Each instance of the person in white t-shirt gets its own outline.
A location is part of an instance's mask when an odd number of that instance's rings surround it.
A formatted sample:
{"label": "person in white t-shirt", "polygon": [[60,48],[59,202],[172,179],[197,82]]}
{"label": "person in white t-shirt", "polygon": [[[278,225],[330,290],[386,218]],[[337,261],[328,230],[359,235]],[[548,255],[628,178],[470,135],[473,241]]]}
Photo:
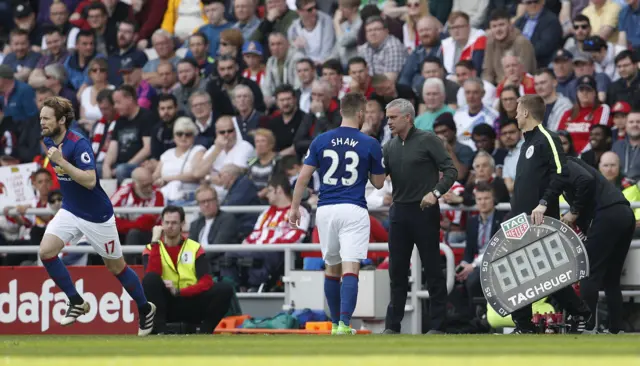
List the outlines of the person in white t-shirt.
{"label": "person in white t-shirt", "polygon": [[248,142],[243,140],[238,134],[237,130],[234,125],[232,117],[228,116],[223,116],[218,119],[216,123],[216,137],[213,146],[207,150],[204,155],[193,163],[194,168],[193,174],[196,179],[200,179],[204,178],[214,184],[220,200],[222,201],[226,195],[225,191],[222,187],[220,180],[219,173],[223,166],[230,164],[235,165],[241,168],[247,168],[249,160],[256,156],[254,147]]}
{"label": "person in white t-shirt", "polygon": [[494,122],[499,116],[498,112],[491,108],[484,105],[483,100],[485,93],[483,81],[478,78],[468,78],[463,85],[467,105],[459,109],[454,115],[454,119],[457,131],[457,138],[459,142],[470,147],[475,151],[476,147],[471,138],[472,132],[475,126],[484,123],[493,126]]}
{"label": "person in white t-shirt", "polygon": [[195,191],[198,186],[198,179],[193,175],[194,162],[201,160],[206,148],[200,145],[195,145],[195,137],[198,131],[193,121],[187,117],[180,117],[175,121],[173,129],[173,137],[176,147],[165,151],[160,157],[160,161],[155,170],[153,176],[156,186],[161,187],[161,191],[169,204],[184,203],[193,203],[195,199]]}

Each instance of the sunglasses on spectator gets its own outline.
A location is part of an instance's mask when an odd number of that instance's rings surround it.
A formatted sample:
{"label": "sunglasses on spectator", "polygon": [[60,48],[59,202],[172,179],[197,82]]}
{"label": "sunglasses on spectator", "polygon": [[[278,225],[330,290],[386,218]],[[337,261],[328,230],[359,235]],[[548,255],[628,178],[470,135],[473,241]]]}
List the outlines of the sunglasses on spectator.
{"label": "sunglasses on spectator", "polygon": [[193,137],[194,135],[194,133],[192,132],[187,132],[179,131],[174,133],[175,135],[175,136],[180,138],[184,136],[185,137]]}
{"label": "sunglasses on spectator", "polygon": [[585,30],[589,28],[590,26],[587,24],[575,24],[573,25],[574,29],[581,29]]}
{"label": "sunglasses on spectator", "polygon": [[102,72],[100,73],[104,73],[108,70],[105,68],[94,68],[90,70],[93,73]]}
{"label": "sunglasses on spectator", "polygon": [[217,133],[223,135],[230,134],[236,131],[234,130],[236,129],[229,129],[227,130],[223,130],[217,131]]}
{"label": "sunglasses on spectator", "polygon": [[311,13],[316,10],[317,10],[317,5],[313,5],[313,6],[302,10],[305,11],[308,13]]}
{"label": "sunglasses on spectator", "polygon": [[62,197],[54,197],[48,200],[49,204],[53,204],[57,203],[62,202]]}

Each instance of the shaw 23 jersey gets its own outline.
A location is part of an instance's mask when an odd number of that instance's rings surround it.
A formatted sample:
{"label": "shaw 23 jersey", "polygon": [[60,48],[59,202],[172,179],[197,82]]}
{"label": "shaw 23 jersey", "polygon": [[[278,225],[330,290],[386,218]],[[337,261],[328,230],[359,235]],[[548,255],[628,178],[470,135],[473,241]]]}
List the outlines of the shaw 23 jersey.
{"label": "shaw 23 jersey", "polygon": [[[62,168],[51,162],[60,183],[60,188],[63,195],[62,208],[68,211],[75,216],[94,223],[103,223],[110,219],[114,214],[113,207],[109,198],[102,188],[98,176],[95,164],[95,158],[90,143],[83,137],[74,131],[68,130],[62,142],[62,147],[61,151],[63,158],[76,167],[84,171],[93,170],[96,172],[96,184],[94,188],[90,190],[73,180]],[[54,146],[60,148],[48,137],[43,140],[47,149]]]}
{"label": "shaw 23 jersey", "polygon": [[357,129],[348,127],[339,127],[320,135],[312,142],[305,158],[304,164],[316,167],[320,177],[320,186],[318,206],[347,203],[366,208],[365,189],[370,173],[375,175],[384,174],[381,145],[377,140],[361,132]]}

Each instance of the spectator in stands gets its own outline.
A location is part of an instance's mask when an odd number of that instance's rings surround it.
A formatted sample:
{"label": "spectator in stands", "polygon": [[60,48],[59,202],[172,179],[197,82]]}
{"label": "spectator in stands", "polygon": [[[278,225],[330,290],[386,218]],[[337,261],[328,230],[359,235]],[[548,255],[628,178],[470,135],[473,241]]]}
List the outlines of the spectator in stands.
{"label": "spectator in stands", "polygon": [[597,36],[593,36],[586,39],[583,43],[583,50],[591,55],[592,59],[594,60],[596,73],[603,73],[609,77],[613,82],[620,78],[616,68],[615,61],[615,57],[618,53],[614,45],[606,42]]}
{"label": "spectator in stands", "polygon": [[492,126],[498,117],[498,112],[491,108],[483,105],[482,100],[485,93],[483,83],[479,78],[470,78],[464,82],[465,97],[468,105],[457,110],[454,115],[454,119],[457,127],[457,134],[459,142],[475,149],[475,146],[471,139],[471,133],[473,128],[479,124],[482,123]]}
{"label": "spectator in stands", "polygon": [[592,125],[600,124],[605,126],[609,124],[610,120],[610,109],[608,105],[602,104],[596,96],[596,82],[594,78],[589,76],[584,76],[579,79],[578,88],[578,99],[572,110],[566,111],[560,121],[558,129],[567,131],[571,134],[575,149],[575,151],[579,154],[588,149],[589,139],[589,131]]}
{"label": "spectator in stands", "polygon": [[175,67],[176,67],[180,59],[175,53],[175,49],[174,42],[169,33],[161,29],[157,29],[151,38],[153,49],[157,52],[158,57],[147,61],[142,70],[142,79],[146,81],[154,87],[158,86],[162,84],[158,70],[159,65],[163,62],[168,62]]}
{"label": "spectator in stands", "polygon": [[40,52],[40,47],[42,42],[43,32],[42,25],[38,24],[35,19],[35,14],[31,5],[27,2],[18,2],[13,9],[14,22],[16,26],[16,30],[23,30],[27,36],[30,45],[29,48],[36,52]]}
{"label": "spectator in stands", "polygon": [[252,80],[258,84],[258,86],[263,87],[265,72],[265,67],[262,62],[263,58],[263,50],[261,44],[255,41],[248,41],[243,46],[242,53],[244,61],[247,66],[247,68],[243,70],[243,76]]}
{"label": "spectator in stands", "polygon": [[83,84],[89,85],[90,81],[89,75],[89,68],[88,66],[91,60],[97,57],[105,57],[101,54],[96,53],[95,42],[95,36],[93,32],[89,31],[79,31],[75,49],[64,62],[65,69],[69,78],[69,82],[75,90],[79,90]]}
{"label": "spectator in stands", "polygon": [[557,82],[556,90],[558,94],[565,96],[569,95],[572,87],[573,87],[572,83],[576,78],[573,69],[573,59],[574,55],[563,49],[557,51],[552,63],[553,74],[554,78]]}
{"label": "spectator in stands", "polygon": [[523,62],[523,72],[531,73],[535,71],[537,62],[536,63],[535,51],[530,41],[511,25],[509,13],[503,9],[497,9],[492,12],[489,23],[491,34],[487,39],[487,43],[482,71],[482,78],[494,84],[498,83],[505,78],[502,63],[503,56],[509,51]]}
{"label": "spectator in stands", "polygon": [[332,89],[332,97],[339,100],[345,95],[346,91],[346,87],[343,81],[343,73],[341,64],[338,60],[334,59],[330,59],[325,62],[322,67],[321,74],[322,80],[326,81],[331,85]]}
{"label": "spectator in stands", "polygon": [[142,49],[148,48],[149,40],[153,41],[153,35],[156,30],[160,29],[167,6],[167,1],[163,0],[159,1],[143,0],[132,0],[131,5],[135,22],[140,25],[138,36],[137,48]]}
{"label": "spectator in stands", "polygon": [[309,113],[309,109],[311,104],[312,85],[316,78],[316,71],[313,60],[306,58],[301,58],[296,63],[296,72],[300,87],[296,91],[296,98],[299,104],[299,108],[305,113]]}
{"label": "spectator in stands", "polygon": [[[160,190],[153,185],[153,181],[151,173],[148,169],[138,167],[131,172],[132,182],[122,185],[118,189],[111,197],[111,201],[114,207],[161,207],[165,206],[165,198]],[[118,232],[126,245],[142,245],[151,241],[152,229],[159,219],[158,214],[118,214],[116,217],[116,224]]]}
{"label": "spectator in stands", "polygon": [[[66,2],[59,1],[55,1],[47,8],[42,6],[44,5],[41,1],[40,8],[42,12],[47,11],[47,21],[51,23],[50,25],[42,26],[43,34],[42,51],[50,49],[46,39],[54,29],[59,31],[62,39],[60,43],[63,49],[71,49],[75,47],[76,39],[78,33],[80,29],[73,26],[69,21],[69,11]],[[39,24],[43,25],[47,22],[38,22]],[[64,42],[66,38],[66,46]]]}
{"label": "spectator in stands", "polygon": [[[300,243],[305,237],[310,224],[310,215],[306,209],[301,207],[301,216],[299,224],[294,229],[287,221],[288,214],[291,204],[292,189],[286,177],[277,174],[270,181],[267,188],[267,196],[270,206],[263,212],[255,223],[253,229],[243,242],[243,244],[265,245],[274,244],[287,244]],[[226,252],[225,257],[229,259],[236,259],[236,264],[223,269],[222,276],[233,278],[241,292],[258,292],[261,286],[267,284],[273,277],[277,276],[284,263],[284,254],[280,252],[263,252],[244,252],[240,253]],[[247,270],[247,277],[245,281],[241,274],[242,268],[237,262],[241,259],[253,259],[253,266]],[[266,291],[272,290],[267,287]]]}
{"label": "spectator in stands", "polygon": [[179,85],[177,81],[177,75],[176,68],[170,62],[162,61],[158,66],[157,71],[159,83],[156,87],[157,92],[160,94],[172,94]]}
{"label": "spectator in stands", "polygon": [[159,163],[154,171],[153,176],[155,186],[160,187],[163,194],[169,204],[176,204],[180,206],[192,205],[195,201],[195,191],[198,185],[198,180],[193,173],[195,167],[194,162],[201,161],[203,155],[206,150],[203,146],[195,144],[195,137],[197,133],[197,128],[191,119],[187,117],[179,117],[173,125],[173,138],[175,143],[175,147],[167,150],[160,156]]}
{"label": "spectator in stands", "polygon": [[117,88],[113,95],[115,108],[120,116],[116,123],[104,162],[102,166],[102,178],[110,179],[115,175],[119,185],[125,179],[129,177],[134,169],[150,156],[151,151],[150,142],[150,135],[153,119],[152,112],[142,108],[137,103],[137,97],[134,87],[125,84]]}
{"label": "spectator in stands", "polygon": [[77,94],[80,106],[79,123],[90,131],[96,120],[102,119],[102,115],[97,98],[101,91],[106,90],[113,90],[115,86],[108,84],[107,76],[108,65],[106,60],[102,58],[95,58],[89,64],[89,74],[91,81],[91,85],[88,85]]}
{"label": "spectator in stands", "polygon": [[351,79],[347,93],[362,93],[368,100],[374,92],[371,81],[371,74],[369,74],[369,69],[366,61],[361,57],[357,56],[352,58],[348,61],[347,72]]}
{"label": "spectator in stands", "polygon": [[373,75],[371,79],[371,84],[374,90],[369,99],[375,99],[386,109],[387,104],[396,99],[400,98],[408,100],[414,105],[418,105],[418,99],[413,91],[410,87],[400,84],[391,79],[390,80],[386,74],[379,74],[377,75]]}
{"label": "spectator in stands", "polygon": [[184,43],[189,36],[195,31],[207,23],[207,19],[200,2],[176,0],[169,0],[167,8],[162,23],[161,28],[177,38],[180,44]]}
{"label": "spectator in stands", "polygon": [[[303,161],[296,156],[289,155],[281,158],[278,167],[279,171],[283,172],[288,179],[291,187],[295,187],[298,178],[302,170],[303,165]],[[320,177],[318,172],[316,170],[313,174],[303,195],[302,201],[314,206],[317,201],[317,195],[314,194],[319,192],[320,184]],[[315,203],[311,204],[313,200]]]}
{"label": "spectator in stands", "polygon": [[573,19],[572,26],[573,30],[572,35],[566,41],[563,48],[572,54],[576,54],[583,51],[583,44],[584,40],[590,36],[591,32],[591,27],[590,23],[589,18],[582,14],[577,14]]}
{"label": "spectator in stands", "polygon": [[19,159],[17,146],[18,140],[18,134],[19,130],[18,126],[24,122],[14,122],[11,117],[5,117],[2,110],[3,106],[0,105],[0,157],[11,157]]}
{"label": "spectator in stands", "polygon": [[507,150],[507,154],[505,157],[502,172],[502,177],[509,194],[513,192],[516,172],[516,168],[520,154],[520,149],[524,141],[522,134],[518,127],[517,121],[508,120],[500,124],[500,136],[499,134],[501,145]]}
{"label": "spectator in stands", "polygon": [[617,154],[620,160],[620,171],[623,177],[630,179],[640,176],[640,159],[637,159],[637,156],[640,151],[639,147],[640,145],[640,112],[634,110],[627,116],[626,133],[626,139],[617,141],[613,144],[612,151]]}
{"label": "spectator in stands", "polygon": [[[46,50],[31,73],[28,80],[30,85],[35,88],[43,86],[45,81],[44,70],[45,67],[51,64],[62,64],[69,54],[64,44],[64,34],[57,28],[51,28],[46,31],[44,39],[47,45]],[[58,5],[63,3],[54,3]]]}
{"label": "spectator in stands", "polygon": [[556,92],[558,82],[553,72],[548,67],[537,71],[534,78],[535,88],[537,94],[542,97],[545,102],[546,109],[543,124],[545,126],[552,131],[557,131],[561,119],[564,113],[572,108],[572,104],[571,101],[560,93]]}
{"label": "spectator in stands", "polygon": [[10,117],[15,121],[19,121],[26,120],[34,116],[38,115],[38,111],[35,101],[35,94],[33,88],[27,84],[19,80],[15,80],[14,75],[14,71],[11,66],[2,64],[0,67],[0,102],[4,107],[3,109],[5,117]]}
{"label": "spectator in stands", "polygon": [[275,168],[279,158],[278,154],[274,151],[276,140],[274,134],[270,130],[263,128],[258,128],[253,132],[256,155],[257,156],[249,161],[247,175],[255,185],[258,191],[258,196],[262,201],[266,200],[268,183],[275,171]]}
{"label": "spectator in stands", "polygon": [[[415,0],[406,3],[406,11],[403,15],[404,24],[402,27],[403,35],[402,39],[408,53],[413,52],[420,44],[420,40],[418,34],[416,25],[421,18],[429,15],[429,9],[426,1]],[[387,17],[390,16],[389,10],[386,10],[384,15]]]}
{"label": "spectator in stands", "polygon": [[95,38],[95,48],[97,52],[103,55],[107,55],[117,50],[118,46],[117,35],[117,26],[110,26],[108,23],[109,14],[107,9],[103,2],[95,2],[88,5],[85,10],[87,15],[88,30],[93,31]]}
{"label": "spectator in stands", "polygon": [[[455,66],[459,61],[468,60],[472,62],[474,69],[481,70],[484,58],[484,53],[487,39],[483,30],[477,29],[478,25],[470,23],[469,13],[462,11],[454,11],[449,15],[448,24],[448,29],[451,36],[442,41],[442,59],[445,70],[450,74],[455,72]],[[464,10],[469,12],[469,9]]]}
{"label": "spectator in stands", "polygon": [[[145,273],[142,283],[146,297],[156,305],[156,312],[153,328],[156,334],[167,333],[166,322],[181,321],[199,325],[199,333],[204,334],[212,334],[220,321],[229,310],[233,293],[231,286],[223,282],[214,282],[211,273],[210,263],[200,243],[182,236],[182,230],[185,220],[184,209],[176,206],[166,206],[162,213],[162,227],[154,227],[154,237],[143,253]],[[186,262],[184,258],[191,258]]]}
{"label": "spectator in stands", "polygon": [[514,85],[508,85],[503,89],[499,99],[498,108],[499,117],[494,123],[494,129],[499,130],[501,125],[510,121],[516,121],[517,107],[517,101],[520,96],[519,88]]}
{"label": "spectator in stands", "polygon": [[176,97],[172,95],[162,94],[158,99],[157,113],[159,117],[159,121],[154,124],[150,135],[151,154],[149,159],[144,164],[151,164],[150,169],[153,173],[156,164],[162,155],[168,150],[176,147],[174,132],[174,125],[178,117],[177,102]]}
{"label": "spectator in stands", "polygon": [[265,17],[251,37],[251,40],[257,41],[266,46],[269,42],[268,40],[271,34],[280,33],[284,35],[298,17],[294,7],[294,9],[289,9],[286,0],[265,0]]}
{"label": "spectator in stands", "polygon": [[[467,22],[471,27],[480,29],[484,27],[486,23],[487,13],[490,7],[489,1],[485,0],[480,1],[458,0],[453,0],[451,10],[451,14],[464,12],[467,14]],[[448,19],[449,28],[452,23],[451,15],[450,15]]]}
{"label": "spectator in stands", "polygon": [[555,132],[557,133],[563,149],[564,153],[568,156],[577,157],[577,153],[576,153],[571,135],[568,131],[564,130],[559,130]]}
{"label": "spectator in stands", "polygon": [[190,97],[189,102],[190,108],[194,117],[194,121],[198,131],[196,143],[208,148],[212,145],[216,135],[215,130],[215,124],[216,118],[212,110],[211,96],[204,91],[200,90],[194,92]]}
{"label": "spectator in stands", "polygon": [[640,107],[640,82],[639,71],[637,65],[638,60],[631,51],[623,51],[615,57],[615,62],[617,70],[621,78],[611,84],[607,92],[607,104],[612,105],[619,101],[623,101],[628,103],[633,107]]}
{"label": "spectator in stands", "polygon": [[478,151],[473,161],[473,179],[469,178],[465,187],[463,196],[465,205],[470,206],[476,205],[474,192],[477,186],[481,182],[486,182],[490,184],[494,193],[495,202],[506,203],[510,202],[510,194],[502,178],[496,174],[496,166],[495,161],[489,152],[483,150]]}
{"label": "spectator in stands", "polygon": [[[113,91],[109,89],[104,89],[99,92],[96,98],[97,103],[101,116],[94,124],[90,133],[92,148],[97,163],[100,164],[104,161],[111,139],[112,132],[115,127],[116,121],[119,117],[116,112],[113,100]],[[100,168],[97,172],[101,173]]]}
{"label": "spectator in stands", "polygon": [[2,61],[2,65],[8,65],[14,70],[15,76],[14,74],[15,79],[25,82],[29,79],[30,74],[36,67],[42,55],[30,49],[29,34],[25,31],[19,28],[11,31],[10,36],[10,45],[11,53],[7,54]]}
{"label": "spectator in stands", "polygon": [[622,189],[621,184],[620,164],[620,160],[617,154],[611,151],[607,151],[601,156],[598,169],[603,175],[607,180],[614,184],[617,188]]}
{"label": "spectator in stands", "polygon": [[598,169],[601,158],[603,154],[611,149],[612,145],[611,128],[605,125],[592,125],[590,128],[590,136],[589,143],[590,149],[580,154],[580,159],[581,159],[596,169]]}
{"label": "spectator in stands", "polygon": [[[193,164],[195,168],[194,172],[194,176],[198,179],[204,178],[211,181],[218,187],[222,186],[220,179],[219,173],[224,166],[231,164],[243,169],[247,167],[248,161],[255,156],[255,151],[252,145],[246,141],[242,140],[238,130],[234,126],[232,117],[224,116],[218,119],[215,125],[216,129],[216,137],[214,145],[210,147],[201,159]],[[222,190],[218,188],[219,196],[223,197]],[[205,176],[212,175],[207,179]]]}
{"label": "spectator in stands", "polygon": [[313,61],[316,67],[321,66],[324,61],[330,57],[333,48],[336,41],[332,18],[325,13],[318,10],[316,0],[296,0],[296,7],[299,18],[293,21],[288,31],[288,38],[294,47]]}
{"label": "spectator in stands", "polygon": [[557,50],[562,47],[562,39],[561,35],[563,31],[557,15],[545,7],[546,0],[527,0],[522,3],[526,6],[524,15],[518,18],[514,25],[531,43],[534,48],[537,65],[543,68],[550,63]]}
{"label": "spectator in stands", "polygon": [[629,103],[623,102],[616,102],[611,109],[613,117],[612,139],[613,143],[619,140],[623,140],[626,136],[625,132],[626,128],[627,116],[631,111],[631,107]]}
{"label": "spectator in stands", "polygon": [[[268,35],[268,43],[271,56],[267,61],[265,72],[264,82],[262,86],[262,91],[267,106],[272,106],[275,102],[275,91],[281,85],[288,84],[298,88],[300,83],[297,74],[297,62],[305,56],[295,48],[291,47],[284,33],[275,32]],[[275,0],[279,2],[284,0]]]}
{"label": "spectator in stands", "polygon": [[611,0],[591,0],[591,2],[582,12],[589,20],[592,28],[598,36],[605,40],[613,42],[617,42],[618,36],[618,17],[621,9],[619,4]]}
{"label": "spectator in stands", "polygon": [[255,109],[261,112],[265,112],[266,108],[261,90],[255,82],[242,76],[236,59],[229,55],[222,55],[217,60],[217,70],[220,77],[217,81],[212,79],[208,82],[206,89],[211,96],[213,103],[213,110],[220,115],[233,115],[236,114],[231,101],[232,99],[231,92],[237,85],[242,84],[250,88],[254,97]]}
{"label": "spectator in stands", "polygon": [[618,44],[625,46],[629,46],[638,54],[638,49],[640,49],[640,33],[638,25],[639,24],[638,11],[640,7],[640,1],[636,0],[625,0],[626,4],[619,13],[619,18],[618,29],[619,31]]}
{"label": "spectator in stands", "polygon": [[411,87],[417,83],[416,79],[421,77],[421,71],[424,60],[430,57],[442,58],[442,49],[440,39],[440,31],[442,26],[438,20],[431,16],[421,17],[417,24],[417,30],[420,41],[420,45],[409,55],[400,73],[398,83]]}
{"label": "spectator in stands", "polygon": [[301,123],[294,136],[294,146],[297,156],[302,157],[307,151],[313,139],[318,135],[339,126],[341,120],[338,102],[332,99],[332,90],[331,86],[328,82],[321,80],[315,80],[312,86],[312,99],[309,113],[305,115]]}
{"label": "spectator in stands", "polygon": [[365,27],[367,43],[358,47],[358,52],[359,56],[363,57],[367,63],[370,75],[384,74],[395,82],[398,78],[399,74],[402,69],[407,57],[407,52],[402,43],[396,38],[390,35],[385,21],[379,17],[370,17],[365,23]]}
{"label": "spectator in stands", "polygon": [[108,59],[109,67],[109,80],[111,84],[118,86],[123,83],[123,78],[119,71],[123,64],[123,62],[128,64],[135,65],[136,68],[141,68],[147,63],[148,59],[145,52],[137,49],[136,45],[136,41],[138,34],[138,26],[129,20],[123,20],[118,24],[117,39],[117,51],[111,52]]}
{"label": "spectator in stands", "polygon": [[233,23],[229,22],[224,16],[225,10],[225,0],[202,0],[203,10],[208,20],[208,24],[204,25],[198,29],[196,33],[200,33],[204,34],[208,42],[208,56],[214,57],[213,56],[217,55],[220,39],[220,33],[224,30],[232,27]]}
{"label": "spectator in stands", "polygon": [[420,95],[423,89],[424,80],[431,78],[438,78],[443,81],[445,88],[445,103],[453,109],[457,109],[456,102],[456,97],[460,86],[454,82],[446,78],[446,72],[442,64],[441,60],[435,57],[426,57],[421,66],[421,77],[415,79],[415,83],[413,87],[415,94]]}
{"label": "spectator in stands", "polygon": [[176,98],[178,102],[178,110],[186,114],[193,114],[189,107],[189,99],[192,94],[197,91],[205,91],[207,84],[207,79],[201,76],[198,71],[198,66],[195,60],[187,58],[179,61],[177,66],[178,80],[179,84],[177,88],[174,89],[173,94]]}
{"label": "spectator in stands", "polygon": [[433,131],[433,126],[436,119],[443,113],[456,113],[449,106],[445,104],[445,86],[441,79],[433,77],[428,79],[424,82],[422,96],[424,109],[415,120],[414,124],[416,128],[427,131]]}
{"label": "spectator in stands", "polygon": [[457,128],[453,118],[453,115],[449,113],[445,113],[436,118],[433,127],[434,133],[442,140],[458,172],[457,181],[464,181],[471,166],[474,156],[473,150],[467,145],[459,142],[457,138]]}
{"label": "spectator in stands", "polygon": [[233,103],[237,113],[235,117],[235,122],[238,126],[242,135],[242,139],[253,144],[252,132],[262,125],[265,124],[267,119],[264,114],[256,110],[254,106],[255,105],[253,93],[250,88],[245,85],[239,84],[234,89],[232,93],[233,97]]}
{"label": "spectator in stands", "polygon": [[[464,231],[466,224],[467,212],[460,210],[453,209],[451,210],[443,210],[440,215],[441,237],[447,244],[464,243],[466,236]],[[459,205],[463,200],[462,196],[464,192],[464,186],[456,181],[452,186],[439,200],[440,203],[455,206]]]}
{"label": "spectator in stands", "polygon": [[502,168],[504,163],[504,159],[507,154],[507,150],[498,146],[500,145],[495,143],[497,138],[496,131],[492,126],[482,123],[473,128],[471,137],[476,149],[476,153],[484,151],[490,154],[494,160],[495,171],[498,176],[502,176]]}
{"label": "spectator in stands", "polygon": [[492,185],[487,182],[480,182],[475,188],[473,195],[479,214],[469,217],[466,227],[466,242],[463,261],[458,265],[461,270],[456,272],[456,280],[464,282],[467,293],[471,314],[475,314],[475,305],[473,301],[474,297],[482,296],[482,290],[480,282],[480,270],[479,266],[482,262],[483,255],[494,234],[499,230],[503,215],[500,211],[495,210],[496,199]]}
{"label": "spectator in stands", "polygon": [[123,59],[119,71],[122,76],[124,83],[130,85],[135,88],[138,99],[138,104],[141,108],[150,109],[155,101],[157,94],[155,90],[147,81],[142,79],[142,70],[143,64],[137,58],[131,58],[129,59]]}
{"label": "spectator in stands", "polygon": [[255,15],[256,11],[256,2],[253,0],[234,0],[233,3],[235,17],[237,21],[233,26],[234,28],[241,29],[244,40],[249,40],[260,24],[260,19]]}
{"label": "spectator in stands", "polygon": [[592,57],[588,54],[579,54],[574,56],[573,61],[573,67],[575,71],[575,77],[567,86],[567,96],[574,104],[577,99],[577,86],[580,79],[584,76],[590,76],[594,78],[596,82],[598,100],[603,103],[606,101],[606,94],[607,90],[611,84],[610,78],[605,73],[597,73],[595,70],[595,65]]}
{"label": "spectator in stands", "polygon": [[281,113],[273,118],[268,124],[268,128],[272,131],[276,139],[275,150],[281,155],[292,155],[296,153],[294,143],[294,138],[306,114],[298,108],[298,104],[296,100],[296,94],[292,86],[287,84],[283,84],[276,88],[275,94],[277,107]]}
{"label": "spectator in stands", "polygon": [[[338,0],[339,7],[336,11],[333,18],[333,25],[336,36],[336,42],[330,57],[339,61],[343,67],[347,67],[349,60],[358,55],[357,50],[357,39],[358,33],[363,24],[358,9],[360,4],[360,0]],[[410,34],[415,38],[415,34]]]}
{"label": "spectator in stands", "polygon": [[499,98],[504,87],[508,85],[513,85],[519,88],[519,95],[535,94],[535,85],[533,76],[523,71],[523,63],[521,59],[511,52],[506,52],[502,59],[502,64],[505,76],[505,79],[499,83],[496,89],[496,94]]}
{"label": "spectator in stands", "polygon": [[[455,71],[455,80],[459,86],[463,86],[465,81],[470,78],[477,78],[477,72],[471,60],[461,60],[456,64]],[[493,107],[496,100],[496,88],[494,85],[483,79],[482,81],[485,89],[485,95],[483,98],[483,104],[489,107]],[[464,88],[460,87],[457,92],[456,97],[456,104],[458,107],[462,107],[466,105],[466,100],[464,92]]]}
{"label": "spectator in stands", "polygon": [[386,122],[386,118],[384,108],[377,99],[368,100],[365,109],[365,121],[360,131],[374,138],[379,141],[382,146],[391,139],[392,135],[390,130]]}
{"label": "spectator in stands", "polygon": [[[360,16],[364,25],[368,19],[372,17],[382,17],[387,22],[387,26],[390,34],[399,40],[403,40],[403,23],[400,19],[396,19],[393,17],[387,16],[377,5],[369,4],[360,8]],[[366,43],[366,31],[364,26],[360,28],[358,36],[358,45],[360,46]],[[395,16],[397,16],[406,14],[401,12]],[[399,7],[400,10],[407,9],[404,7]]]}
{"label": "spectator in stands", "polygon": [[[209,49],[209,41],[203,33],[197,32],[188,37],[188,46],[189,50],[184,59],[194,60],[199,74],[202,79],[206,79],[209,75],[217,75],[215,68],[216,66],[214,56],[209,55],[208,51]],[[240,31],[236,29],[233,33],[238,33],[238,36],[241,37]],[[226,45],[228,44],[223,40],[222,42]],[[229,31],[232,29],[228,29],[224,31]],[[220,49],[222,49],[221,45]],[[221,37],[222,39],[222,32]]]}
{"label": "spectator in stands", "polygon": [[76,116],[78,115],[79,107],[78,100],[74,91],[67,87],[67,76],[63,65],[59,64],[53,64],[46,66],[44,70],[45,80],[44,86],[52,90],[56,96],[61,96],[71,101]]}
{"label": "spectator in stands", "polygon": [[[220,169],[219,178],[221,187],[226,193],[221,205],[234,206],[244,206],[259,205],[260,203],[257,193],[257,189],[253,183],[244,173],[243,168],[233,164],[227,164]],[[246,213],[244,214],[235,214],[238,225],[238,230],[237,234],[239,238],[243,238],[247,236],[256,222],[257,215],[252,213]]]}

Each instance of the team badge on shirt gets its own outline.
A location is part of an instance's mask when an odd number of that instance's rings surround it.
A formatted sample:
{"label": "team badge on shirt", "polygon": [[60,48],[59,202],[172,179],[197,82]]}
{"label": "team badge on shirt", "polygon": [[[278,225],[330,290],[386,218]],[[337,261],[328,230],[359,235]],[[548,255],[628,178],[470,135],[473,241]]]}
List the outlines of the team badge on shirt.
{"label": "team badge on shirt", "polygon": [[82,162],[86,164],[90,163],[91,159],[89,153],[87,152],[83,152],[80,157]]}
{"label": "team badge on shirt", "polygon": [[181,257],[181,262],[185,264],[189,264],[193,263],[193,256],[191,252],[184,252]]}
{"label": "team badge on shirt", "polygon": [[526,151],[526,155],[525,155],[527,159],[530,159],[532,156],[534,152],[534,146],[530,146]]}

